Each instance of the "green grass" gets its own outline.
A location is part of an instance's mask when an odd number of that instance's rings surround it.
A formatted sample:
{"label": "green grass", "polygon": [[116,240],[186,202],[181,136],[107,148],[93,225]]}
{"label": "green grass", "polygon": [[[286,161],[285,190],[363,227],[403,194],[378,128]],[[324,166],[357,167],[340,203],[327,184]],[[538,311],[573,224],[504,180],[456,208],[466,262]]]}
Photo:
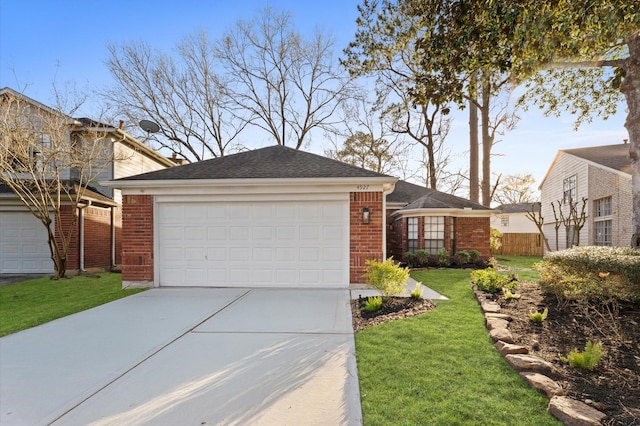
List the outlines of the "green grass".
{"label": "green grass", "polygon": [[141,289],[122,289],[121,275],[116,273],[103,273],[95,276],[77,276],[69,279],[51,280],[47,277],[29,280],[23,282],[0,286],[0,337],[9,334],[32,327],[124,297],[142,291]]}
{"label": "green grass", "polygon": [[423,315],[403,320],[390,322],[358,332],[355,337],[364,424],[368,426],[377,425],[556,425],[561,424],[545,411],[549,400],[529,387],[501,357],[493,346],[485,327],[483,317],[470,287],[469,271],[457,270],[426,270],[412,273],[412,277],[451,299],[437,302],[437,308]]}
{"label": "green grass", "polygon": [[539,273],[531,268],[533,264],[542,260],[542,257],[532,256],[520,256],[500,255],[496,257],[499,265],[510,269],[507,273],[517,273],[519,280],[524,280],[539,281]]}

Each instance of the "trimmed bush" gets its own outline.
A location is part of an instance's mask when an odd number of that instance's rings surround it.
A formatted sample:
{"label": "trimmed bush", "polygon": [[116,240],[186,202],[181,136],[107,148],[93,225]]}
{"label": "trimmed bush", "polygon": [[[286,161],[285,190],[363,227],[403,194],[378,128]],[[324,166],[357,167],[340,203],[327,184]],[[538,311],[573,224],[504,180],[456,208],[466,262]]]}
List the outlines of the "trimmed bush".
{"label": "trimmed bush", "polygon": [[494,270],[490,269],[486,269],[482,270],[475,270],[471,272],[471,282],[476,285],[479,290],[491,293],[496,293],[502,290],[502,288],[508,288],[512,289],[517,287],[517,282],[511,281],[509,277],[498,273]]}
{"label": "trimmed bush", "polygon": [[635,301],[640,300],[640,250],[618,247],[577,247],[570,249],[546,254],[542,262],[536,263],[534,267],[540,274],[540,283],[542,290],[549,294],[553,294],[560,300],[574,300],[586,302],[608,303],[614,301]]}
{"label": "trimmed bush", "polygon": [[462,264],[467,264],[471,262],[471,255],[469,252],[465,251],[459,251],[455,253],[455,255]]}
{"label": "trimmed bush", "polygon": [[403,259],[407,266],[411,268],[414,267],[418,266],[418,259],[416,253],[412,252],[407,252],[403,254]]}
{"label": "trimmed bush", "polygon": [[418,265],[423,266],[427,266],[429,262],[430,253],[427,251],[423,249],[415,251],[415,254],[417,258],[417,261]]}
{"label": "trimmed bush", "polygon": [[409,276],[409,268],[400,267],[391,257],[381,262],[373,260],[367,260],[366,263],[367,268],[364,274],[368,284],[382,292],[386,298],[403,292],[405,288],[405,283]]}

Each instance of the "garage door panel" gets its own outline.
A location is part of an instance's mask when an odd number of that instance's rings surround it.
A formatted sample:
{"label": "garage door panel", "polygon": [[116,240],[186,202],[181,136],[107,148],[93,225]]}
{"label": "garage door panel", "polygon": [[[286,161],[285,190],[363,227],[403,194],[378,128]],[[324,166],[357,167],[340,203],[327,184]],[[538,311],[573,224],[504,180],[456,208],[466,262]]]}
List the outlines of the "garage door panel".
{"label": "garage door panel", "polygon": [[346,287],[348,283],[348,201],[323,202],[219,203],[214,202],[186,203],[177,207],[170,203],[159,203],[158,227],[159,277],[160,285],[280,286],[293,287],[301,284],[311,286]]}
{"label": "garage door panel", "polygon": [[42,225],[42,223],[29,212],[6,212],[0,212],[0,273],[49,273],[53,271],[53,266],[47,242],[48,238],[46,229]]}

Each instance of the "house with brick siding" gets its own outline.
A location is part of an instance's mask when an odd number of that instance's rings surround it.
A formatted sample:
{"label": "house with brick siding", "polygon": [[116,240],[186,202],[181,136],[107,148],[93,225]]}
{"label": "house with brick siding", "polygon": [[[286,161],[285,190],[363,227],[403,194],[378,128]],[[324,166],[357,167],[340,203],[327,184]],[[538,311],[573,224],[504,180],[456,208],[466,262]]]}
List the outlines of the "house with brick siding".
{"label": "house with brick siding", "polygon": [[[540,185],[541,197],[541,213],[544,220],[544,234],[552,250],[560,250],[570,247],[576,229],[570,223],[568,227],[560,221],[560,210],[566,218],[570,202],[577,205],[579,214],[582,210],[583,201],[585,209],[585,222],[579,233],[579,245],[629,246],[632,233],[632,178],[630,168],[629,145],[625,143],[584,148],[559,150]],[[556,210],[555,216],[553,206]]]}
{"label": "house with brick siding", "polygon": [[[78,218],[71,239],[67,262],[67,271],[99,269],[108,270],[121,262],[120,256],[122,241],[122,197],[119,190],[100,186],[97,181],[90,184],[78,207],[70,202],[62,206],[61,212],[62,228],[67,229],[75,212]],[[0,183],[0,273],[53,273],[53,264],[47,241],[47,231],[37,218],[33,216],[12,190],[7,186]],[[62,117],[68,125],[68,138],[80,141],[98,127],[101,136],[106,134],[105,142],[108,148],[105,155],[109,162],[98,179],[112,179],[175,166],[174,162],[164,157],[120,129],[85,118]],[[18,99],[28,121],[35,122],[40,115],[60,113],[49,107],[9,88],[0,89],[0,96],[9,96]],[[60,170],[60,177],[73,183],[74,169]],[[54,223],[54,231],[58,242],[62,237]]]}
{"label": "house with brick siding", "polygon": [[398,260],[403,259],[404,253],[425,250],[434,255],[442,248],[452,255],[459,251],[478,250],[484,258],[490,257],[490,221],[495,210],[456,196],[399,180],[394,191],[387,196],[387,245],[388,253]]}
{"label": "house with brick siding", "polygon": [[[123,286],[157,286],[308,287],[348,288],[349,283],[362,283],[366,260],[382,260],[388,256],[387,244],[390,203],[397,207],[404,203],[387,198],[396,191],[412,185],[393,177],[339,162],[325,157],[277,145],[164,170],[103,182],[106,187],[120,188],[123,195],[123,233],[122,262]],[[489,214],[483,212],[478,221],[472,219],[471,207],[460,204],[460,208],[449,208],[436,217],[447,217],[447,232],[459,239],[461,247],[474,246],[488,255]],[[416,213],[428,218],[434,211],[418,206],[409,215]],[[401,207],[393,213],[402,218]],[[454,211],[456,219],[451,221],[450,216]],[[458,226],[454,231],[452,221]]]}

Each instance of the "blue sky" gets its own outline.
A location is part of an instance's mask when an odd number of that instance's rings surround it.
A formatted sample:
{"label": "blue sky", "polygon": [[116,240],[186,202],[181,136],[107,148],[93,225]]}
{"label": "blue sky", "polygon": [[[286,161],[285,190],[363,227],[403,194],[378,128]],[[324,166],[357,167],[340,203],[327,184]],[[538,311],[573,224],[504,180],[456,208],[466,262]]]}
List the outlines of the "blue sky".
{"label": "blue sky", "polygon": [[[289,11],[293,16],[297,29],[304,33],[318,26],[336,37],[336,55],[351,41],[356,29],[357,0],[327,0],[316,2],[301,0],[182,0],[178,1],[116,0],[108,1],[86,0],[0,0],[0,87],[10,86],[43,103],[50,103],[52,82],[62,85],[74,81],[79,89],[108,86],[113,83],[104,63],[107,57],[106,44],[144,40],[156,48],[169,52],[181,38],[203,28],[213,39],[240,19],[249,19],[259,10],[267,6],[279,11]],[[559,118],[545,117],[535,109],[522,114],[518,128],[499,138],[503,141],[495,146],[494,152],[501,155],[493,159],[493,171],[507,174],[531,172],[539,184],[558,149],[621,143],[628,135],[623,125],[626,113],[623,104],[617,115],[606,121],[596,120],[591,124],[582,126],[578,132],[573,132],[573,119],[569,114]],[[467,149],[468,124],[466,114],[457,114],[448,139],[456,153]],[[318,152],[329,147],[314,139],[312,150]]]}

